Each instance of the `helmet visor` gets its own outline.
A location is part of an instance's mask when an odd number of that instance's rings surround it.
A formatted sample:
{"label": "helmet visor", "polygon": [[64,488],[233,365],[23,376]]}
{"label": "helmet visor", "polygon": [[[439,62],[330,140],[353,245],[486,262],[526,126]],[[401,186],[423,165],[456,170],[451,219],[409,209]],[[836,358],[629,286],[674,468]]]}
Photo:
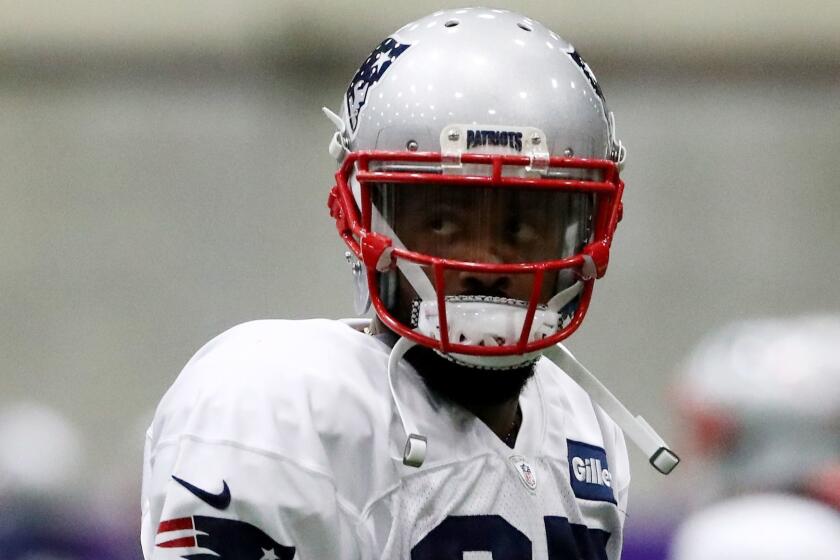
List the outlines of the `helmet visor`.
{"label": "helmet visor", "polygon": [[566,258],[578,253],[591,238],[593,203],[591,194],[543,188],[512,188],[446,184],[400,184],[376,184],[372,190],[372,200],[376,210],[371,225],[373,230],[388,235],[389,227],[407,250],[431,256],[460,261],[495,264],[508,263],[536,263]]}

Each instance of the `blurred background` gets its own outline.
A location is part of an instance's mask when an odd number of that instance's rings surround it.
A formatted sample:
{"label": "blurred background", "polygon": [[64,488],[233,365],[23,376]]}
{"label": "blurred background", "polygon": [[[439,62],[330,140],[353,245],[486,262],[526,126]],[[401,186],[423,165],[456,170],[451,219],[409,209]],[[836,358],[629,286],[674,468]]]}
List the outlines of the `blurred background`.
{"label": "blurred background", "polygon": [[[0,1],[0,434],[0,505],[10,508],[24,488],[47,510],[67,508],[56,523],[79,535],[93,527],[121,558],[136,558],[143,433],[158,401],[190,356],[210,337],[240,322],[260,318],[351,317],[351,275],[325,204],[335,166],[326,149],[333,128],[319,108],[336,109],[355,69],[382,39],[403,24],[454,2],[402,5],[375,0],[315,2],[284,0],[110,2],[95,0],[68,3]],[[634,412],[643,414],[679,450],[684,434],[669,395],[675,371],[702,335],[736,319],[840,310],[840,4],[824,0],[769,4],[761,2],[533,1],[483,4],[527,13],[572,42],[597,74],[628,150],[624,218],[617,233],[609,273],[596,287],[591,313],[569,346]],[[634,476],[628,532],[664,527],[685,509],[683,497],[691,489],[690,453],[682,453],[687,465],[666,479],[653,471],[639,452],[630,450]]]}

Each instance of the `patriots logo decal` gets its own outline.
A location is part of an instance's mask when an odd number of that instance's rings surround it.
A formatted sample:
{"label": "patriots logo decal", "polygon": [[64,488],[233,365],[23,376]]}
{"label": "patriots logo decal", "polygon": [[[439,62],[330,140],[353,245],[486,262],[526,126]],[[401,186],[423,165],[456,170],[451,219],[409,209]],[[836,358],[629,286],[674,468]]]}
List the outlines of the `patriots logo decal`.
{"label": "patriots logo decal", "polygon": [[184,560],[292,560],[295,555],[295,548],[279,544],[257,527],[238,520],[203,516],[191,516],[162,521],[159,525],[156,540],[156,548],[171,549],[189,549],[182,552],[178,550]]}
{"label": "patriots logo decal", "polygon": [[589,82],[598,96],[603,102],[605,99],[601,89],[594,74],[589,66],[582,58],[578,52],[571,45],[566,52],[581,69]]}
{"label": "patriots logo decal", "polygon": [[347,89],[346,95],[347,113],[351,129],[354,133],[357,127],[359,114],[366,101],[369,88],[375,84],[384,74],[394,61],[408,48],[411,44],[402,44],[389,37],[382,42],[369,56],[361,66],[356,73]]}

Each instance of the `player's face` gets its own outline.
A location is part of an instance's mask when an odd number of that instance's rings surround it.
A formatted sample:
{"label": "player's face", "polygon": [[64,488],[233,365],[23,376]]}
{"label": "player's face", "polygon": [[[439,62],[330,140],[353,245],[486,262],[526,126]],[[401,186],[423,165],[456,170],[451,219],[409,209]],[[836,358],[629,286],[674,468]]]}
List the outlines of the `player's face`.
{"label": "player's face", "polygon": [[[580,236],[581,215],[588,208],[581,196],[544,189],[529,189],[491,188],[455,185],[402,185],[392,187],[389,202],[394,230],[408,249],[420,253],[454,260],[484,263],[522,263],[552,260],[568,256],[579,242],[574,239]],[[531,296],[534,277],[530,274],[481,273],[446,269],[445,273],[446,295],[483,295],[504,297],[527,301]],[[416,295],[407,281],[399,281],[398,312],[408,310]],[[544,281],[539,303],[546,303],[557,291],[556,276]]]}

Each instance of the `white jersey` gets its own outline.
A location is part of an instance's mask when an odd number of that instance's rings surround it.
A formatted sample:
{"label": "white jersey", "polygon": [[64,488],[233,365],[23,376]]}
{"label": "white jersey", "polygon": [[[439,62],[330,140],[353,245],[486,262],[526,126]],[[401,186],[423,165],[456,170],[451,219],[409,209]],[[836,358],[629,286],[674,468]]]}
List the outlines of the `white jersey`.
{"label": "white jersey", "polygon": [[621,430],[557,367],[543,358],[520,398],[523,421],[513,450],[503,443],[480,419],[432,394],[412,367],[403,360],[395,379],[402,406],[428,440],[427,458],[420,469],[403,465],[402,456],[406,437],[389,390],[387,371],[389,346],[338,321],[304,321],[258,321],[237,326],[211,341],[192,358],[159,405],[146,439],[142,501],[142,544],[146,559],[187,558],[191,560],[225,558],[321,560],[369,559],[504,560],[619,559],[629,480],[627,454]]}

